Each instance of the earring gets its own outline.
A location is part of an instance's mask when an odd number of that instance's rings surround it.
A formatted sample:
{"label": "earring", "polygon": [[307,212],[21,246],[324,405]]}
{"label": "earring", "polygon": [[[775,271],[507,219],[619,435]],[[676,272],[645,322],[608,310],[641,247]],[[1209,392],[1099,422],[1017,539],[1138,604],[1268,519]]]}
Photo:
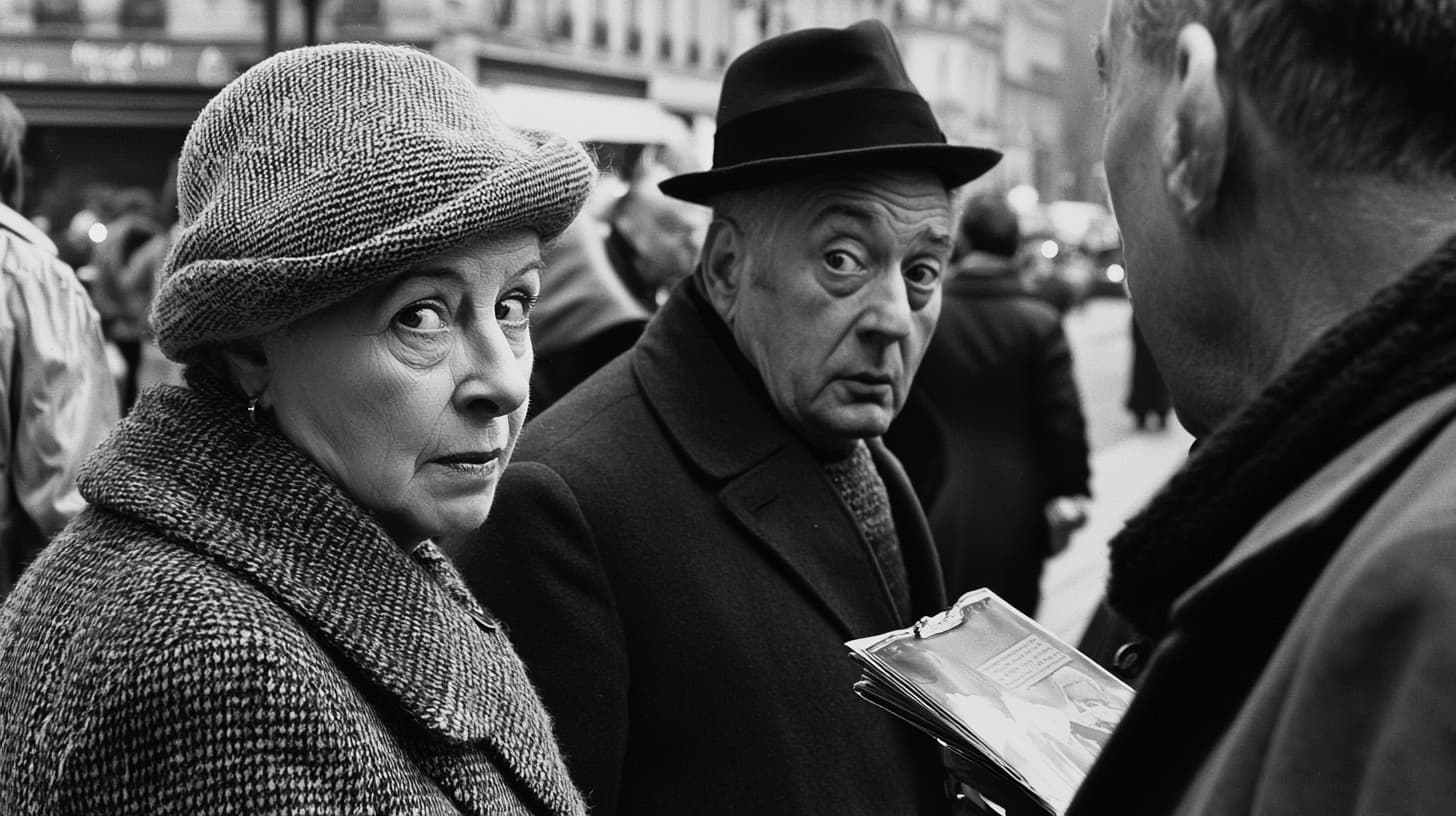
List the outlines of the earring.
{"label": "earring", "polygon": [[255,396],[249,399],[247,406],[247,412],[249,420],[253,425],[257,425],[257,415],[258,397]]}

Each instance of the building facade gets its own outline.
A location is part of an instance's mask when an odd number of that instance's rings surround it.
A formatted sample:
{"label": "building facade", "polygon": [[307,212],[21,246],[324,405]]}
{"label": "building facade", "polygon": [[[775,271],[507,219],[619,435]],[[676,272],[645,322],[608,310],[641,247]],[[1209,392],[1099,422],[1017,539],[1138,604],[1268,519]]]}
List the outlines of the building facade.
{"label": "building facade", "polygon": [[595,144],[607,170],[625,170],[643,145],[673,145],[675,161],[700,166],[710,161],[714,111],[723,70],[732,58],[766,37],[808,26],[842,26],[869,16],[884,20],[897,32],[911,76],[935,108],[952,141],[999,146],[1008,158],[985,183],[1001,188],[1033,183],[1046,199],[1060,196],[1064,185],[1061,75],[1065,67],[1064,0],[0,0],[0,90],[13,98],[33,124],[26,154],[32,170],[27,210],[60,224],[86,203],[93,185],[158,187],[194,116],[217,89],[271,51],[313,41],[366,40],[410,43],[430,50],[472,76],[486,97],[514,124],[545,128]]}

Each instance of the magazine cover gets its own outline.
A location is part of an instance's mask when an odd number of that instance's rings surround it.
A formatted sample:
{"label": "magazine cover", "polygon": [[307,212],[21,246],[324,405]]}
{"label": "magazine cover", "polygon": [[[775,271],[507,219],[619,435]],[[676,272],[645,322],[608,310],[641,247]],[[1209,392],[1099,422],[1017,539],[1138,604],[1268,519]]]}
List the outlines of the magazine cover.
{"label": "magazine cover", "polygon": [[1042,812],[1061,815],[1132,697],[1132,689],[985,588],[965,593],[951,608],[905,629],[847,642],[852,655],[866,670],[854,689],[862,696],[937,738],[970,765],[979,791],[1004,807],[1022,808],[1028,804]]}

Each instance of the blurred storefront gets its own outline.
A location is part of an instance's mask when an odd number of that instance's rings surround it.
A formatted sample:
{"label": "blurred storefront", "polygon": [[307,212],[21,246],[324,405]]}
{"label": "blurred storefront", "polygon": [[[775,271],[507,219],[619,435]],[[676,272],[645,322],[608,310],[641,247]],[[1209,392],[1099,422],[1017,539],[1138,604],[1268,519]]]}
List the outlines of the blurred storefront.
{"label": "blurred storefront", "polygon": [[45,222],[58,240],[75,213],[86,208],[102,216],[116,191],[134,187],[158,198],[171,159],[179,151],[188,127],[207,100],[243,66],[258,58],[256,40],[213,41],[178,33],[193,22],[185,11],[177,18],[173,8],[204,5],[141,0],[11,0],[0,3],[0,90],[18,105],[30,124],[24,153],[29,172],[24,207],[26,214]]}
{"label": "blurred storefront", "polygon": [[140,187],[156,192],[191,122],[216,89],[272,51],[311,42],[357,40],[408,43],[430,50],[471,76],[485,97],[515,125],[548,129],[591,143],[606,170],[625,172],[646,149],[669,152],[681,171],[710,163],[718,89],[724,69],[735,56],[767,37],[809,26],[841,26],[870,16],[889,22],[901,41],[908,70],[934,106],[952,141],[998,145],[1007,157],[981,184],[1000,189],[1028,183],[1050,198],[1062,195],[1064,168],[1062,77],[1065,67],[1067,0],[0,0],[0,90],[13,98],[32,123],[26,154],[32,170],[26,210],[62,227],[98,188]]}

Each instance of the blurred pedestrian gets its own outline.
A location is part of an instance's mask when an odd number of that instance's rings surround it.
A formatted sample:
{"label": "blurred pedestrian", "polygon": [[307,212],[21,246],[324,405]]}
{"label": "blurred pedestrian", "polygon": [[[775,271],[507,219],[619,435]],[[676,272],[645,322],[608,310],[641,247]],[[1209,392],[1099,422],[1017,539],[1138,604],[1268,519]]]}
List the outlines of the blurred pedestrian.
{"label": "blurred pedestrian", "polygon": [[501,514],[452,549],[475,592],[506,622],[557,724],[571,773],[599,816],[673,814],[945,814],[950,808],[936,743],[853,696],[858,670],[845,656],[844,640],[901,626],[944,606],[943,582],[921,510],[899,466],[878,440],[902,404],[940,308],[940,281],[952,244],[951,189],[983,173],[1000,157],[992,150],[947,145],[928,105],[909,82],[888,28],[868,20],[843,29],[806,29],[766,40],[738,57],[727,70],[720,100],[713,170],[676,176],[661,183],[666,194],[714,208],[697,272],[675,288],[632,351],[605,367],[534,420],[501,486]]}
{"label": "blurred pedestrian", "polygon": [[469,79],[427,53],[404,47],[344,44],[286,51],[257,64],[213,97],[188,133],[179,167],[181,230],[166,262],[151,321],[162,351],[187,365],[187,387],[153,387],[88,463],[80,484],[91,504],[37,559],[0,611],[0,813],[384,813],[581,814],[584,810],[555,746],[550,723],[501,627],[477,606],[431,539],[481,524],[524,417],[532,356],[526,320],[539,288],[540,246],[571,222],[593,183],[593,163],[573,142],[511,130],[482,105]]}
{"label": "blurred pedestrian", "polygon": [[151,282],[133,275],[132,261],[138,250],[164,231],[164,225],[158,220],[156,198],[144,188],[128,188],[119,191],[116,197],[117,214],[106,223],[106,237],[97,245],[93,256],[94,276],[91,295],[101,317],[104,336],[117,348],[126,364],[120,395],[122,415],[129,411],[136,398],[143,344],[146,337],[146,319],[152,293]]}
{"label": "blurred pedestrian", "polygon": [[133,388],[137,393],[151,385],[163,383],[182,384],[181,366],[165,357],[157,345],[146,319],[158,284],[163,263],[178,234],[176,186],[177,161],[175,157],[170,163],[159,197],[158,217],[160,231],[133,253],[122,270],[118,286],[130,299],[125,308],[141,314],[141,341]]}
{"label": "blurred pedestrian", "polygon": [[626,191],[611,208],[608,220],[609,230],[606,240],[606,251],[611,264],[630,293],[648,313],[655,312],[672,287],[691,273],[701,242],[708,210],[704,207],[664,195],[658,188],[658,183],[672,174],[648,157],[632,172]]}
{"label": "blurred pedestrian", "polygon": [[530,416],[534,417],[590,375],[633,345],[642,333],[650,313],[629,294],[607,259],[597,222],[583,214],[544,253],[542,275],[542,296],[532,312],[532,339],[536,357],[531,380]]}
{"label": "blurred pedestrian", "polygon": [[25,567],[53,535],[85,506],[74,480],[84,459],[115,425],[118,411],[116,390],[107,363],[98,316],[73,270],[58,260],[56,247],[42,231],[21,215],[24,168],[21,151],[26,129],[25,119],[8,97],[0,95],[0,466],[0,600],[5,597]]}
{"label": "blurred pedestrian", "polygon": [[1034,617],[1040,598],[1040,580],[1045,560],[1065,548],[1072,532],[1086,520],[1085,505],[1091,492],[1085,422],[1073,372],[1071,352],[1057,311],[1027,291],[1014,258],[1020,241],[1017,216],[1001,195],[981,194],[968,201],[959,225],[957,256],[946,284],[940,320],[910,392],[910,402],[922,404],[923,416],[911,411],[892,425],[885,441],[911,474],[930,523],[950,598],[984,585],[1028,615]]}
{"label": "blurred pedestrian", "polygon": [[1111,198],[1126,241],[1129,290],[1182,422],[1200,440],[1188,462],[1111,543],[1110,604],[1144,636],[1152,652],[1136,696],[1075,799],[1071,814],[1447,814],[1456,795],[1456,697],[1449,689],[1456,666],[1456,354],[1456,123],[1447,100],[1456,76],[1456,0],[1301,3],[1114,0],[1098,47],[1109,99],[1104,157]]}
{"label": "blurred pedestrian", "polygon": [[1168,414],[1171,409],[1171,397],[1159,371],[1156,362],[1134,315],[1130,322],[1130,337],[1133,350],[1130,369],[1128,394],[1124,405],[1132,416],[1137,430],[1155,427],[1160,431],[1166,427]]}

